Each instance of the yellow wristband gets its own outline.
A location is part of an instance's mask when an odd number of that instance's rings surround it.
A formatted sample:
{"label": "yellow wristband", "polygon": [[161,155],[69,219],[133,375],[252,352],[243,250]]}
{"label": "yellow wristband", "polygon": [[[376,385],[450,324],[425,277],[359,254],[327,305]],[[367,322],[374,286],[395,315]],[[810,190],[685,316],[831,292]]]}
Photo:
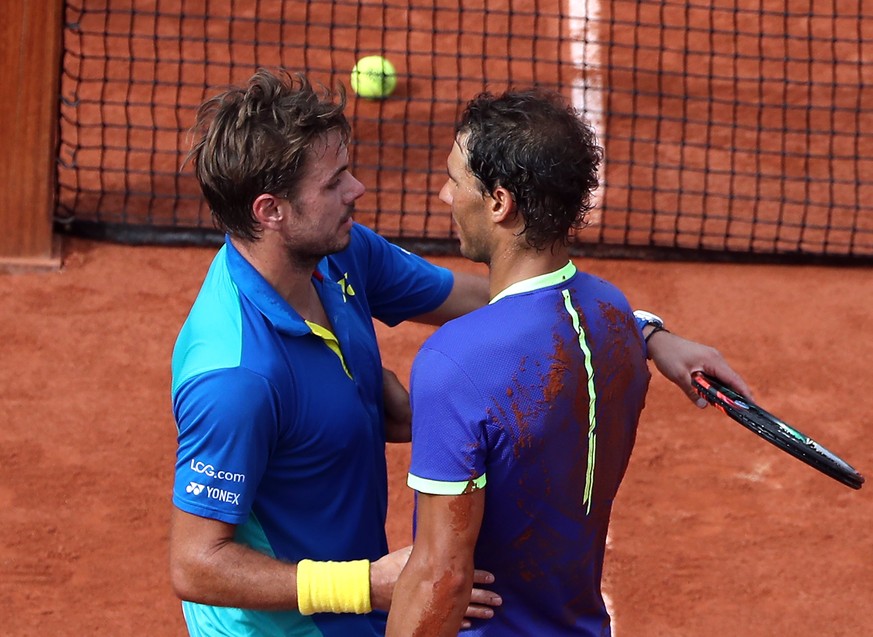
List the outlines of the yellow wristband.
{"label": "yellow wristband", "polygon": [[361,614],[371,612],[370,589],[370,562],[366,560],[339,562],[317,562],[310,560],[303,560],[297,564],[297,595],[299,612],[305,616],[321,612]]}

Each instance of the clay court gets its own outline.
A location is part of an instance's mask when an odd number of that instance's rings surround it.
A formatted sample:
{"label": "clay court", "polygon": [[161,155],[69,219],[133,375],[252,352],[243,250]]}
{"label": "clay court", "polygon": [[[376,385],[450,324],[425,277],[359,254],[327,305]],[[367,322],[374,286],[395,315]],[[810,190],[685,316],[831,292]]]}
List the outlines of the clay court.
{"label": "clay court", "polygon": [[[3,634],[11,637],[103,635],[183,636],[182,613],[168,582],[167,534],[175,443],[169,397],[171,348],[213,254],[213,249],[132,247],[74,239],[65,242],[62,272],[0,276],[2,361],[0,373],[0,601]],[[801,637],[870,635],[873,612],[873,502],[869,485],[856,492],[817,472],[766,443],[710,407],[700,412],[674,386],[654,377],[627,477],[615,504],[605,588],[612,601],[617,637],[782,636]],[[579,259],[578,266],[619,284],[636,306],[662,312],[676,332],[717,346],[753,387],[760,403],[841,455],[863,473],[873,473],[873,443],[869,434],[873,397],[868,389],[873,340],[867,336],[873,305],[870,269],[800,266],[723,265]],[[390,543],[395,549],[410,542],[411,494],[404,483],[408,449],[391,444]],[[407,381],[413,351],[432,328],[408,325],[380,331],[384,360]],[[468,264],[443,258],[437,262],[466,269]]]}

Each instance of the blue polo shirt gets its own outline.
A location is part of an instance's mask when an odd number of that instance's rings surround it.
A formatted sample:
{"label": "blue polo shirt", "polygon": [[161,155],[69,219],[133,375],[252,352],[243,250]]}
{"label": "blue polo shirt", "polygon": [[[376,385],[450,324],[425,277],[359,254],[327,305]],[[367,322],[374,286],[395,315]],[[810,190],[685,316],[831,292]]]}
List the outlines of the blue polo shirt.
{"label": "blue polo shirt", "polygon": [[[321,260],[312,278],[332,325],[318,327],[307,324],[227,240],[214,259],[199,294],[178,337],[173,356],[172,399],[179,434],[173,501],[182,511],[236,525],[236,540],[268,555],[285,561],[377,559],[387,553],[385,530],[387,492],[381,363],[372,317],[391,325],[437,308],[449,294],[453,281],[451,273],[391,244],[361,225],[353,226],[349,248]],[[295,611],[263,612],[207,606],[185,602],[182,607],[192,635],[383,635],[385,613],[362,615],[317,614],[306,618]]]}
{"label": "blue polo shirt", "polygon": [[458,496],[474,488],[485,488],[484,515],[474,557],[475,567],[493,572],[496,580],[490,587],[504,599],[491,620],[473,622],[473,628],[460,634],[507,637],[532,635],[604,637],[610,635],[610,621],[600,591],[606,536],[612,504],[630,456],[650,377],[639,327],[623,294],[607,281],[577,271],[571,262],[559,271],[514,284],[485,307],[445,324],[423,345],[413,364],[411,383],[413,419],[412,454],[408,484],[421,493]]}

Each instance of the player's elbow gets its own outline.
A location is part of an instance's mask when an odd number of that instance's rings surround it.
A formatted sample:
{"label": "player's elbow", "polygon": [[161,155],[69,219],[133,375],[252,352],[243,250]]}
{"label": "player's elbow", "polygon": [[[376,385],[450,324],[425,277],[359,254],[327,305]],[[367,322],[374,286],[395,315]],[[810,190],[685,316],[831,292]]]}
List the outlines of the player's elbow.
{"label": "player's elbow", "polygon": [[214,558],[206,550],[171,546],[170,555],[170,575],[171,585],[175,594],[182,600],[199,603],[212,603],[212,599],[207,593],[211,587],[210,583],[214,578],[213,574],[217,566],[214,562]]}
{"label": "player's elbow", "polygon": [[212,604],[217,590],[221,590],[229,571],[226,557],[228,548],[233,546],[233,526],[186,513],[178,509],[174,509],[169,540],[169,573],[172,587],[176,595],[183,600],[201,603]]}
{"label": "player's elbow", "polygon": [[177,555],[173,555],[170,561],[170,575],[171,585],[176,596],[185,601],[198,601],[198,585],[199,577],[196,575],[198,570],[190,560]]}
{"label": "player's elbow", "polygon": [[454,600],[459,603],[467,604],[472,591],[473,571],[472,564],[468,568],[467,564],[443,562],[439,564],[431,564],[426,568],[426,572],[421,580],[423,592],[430,595],[435,599]]}
{"label": "player's elbow", "polygon": [[472,569],[468,576],[466,569],[447,569],[440,578],[435,581],[434,586],[434,593],[437,595],[443,595],[461,601],[465,606],[469,601],[472,589]]}

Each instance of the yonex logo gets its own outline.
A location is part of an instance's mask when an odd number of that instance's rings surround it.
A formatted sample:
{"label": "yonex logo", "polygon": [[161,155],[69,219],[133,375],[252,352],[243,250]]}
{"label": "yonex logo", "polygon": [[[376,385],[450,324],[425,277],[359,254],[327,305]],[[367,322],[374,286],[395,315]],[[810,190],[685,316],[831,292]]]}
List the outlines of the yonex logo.
{"label": "yonex logo", "polygon": [[239,494],[238,493],[212,487],[191,481],[186,488],[186,492],[193,495],[198,496],[205,491],[208,498],[239,506]]}
{"label": "yonex logo", "polygon": [[186,492],[190,494],[196,495],[200,495],[203,491],[206,486],[192,481],[186,488]]}
{"label": "yonex logo", "polygon": [[207,498],[216,500],[237,506],[239,505],[239,494],[234,492],[233,492],[206,486]]}

